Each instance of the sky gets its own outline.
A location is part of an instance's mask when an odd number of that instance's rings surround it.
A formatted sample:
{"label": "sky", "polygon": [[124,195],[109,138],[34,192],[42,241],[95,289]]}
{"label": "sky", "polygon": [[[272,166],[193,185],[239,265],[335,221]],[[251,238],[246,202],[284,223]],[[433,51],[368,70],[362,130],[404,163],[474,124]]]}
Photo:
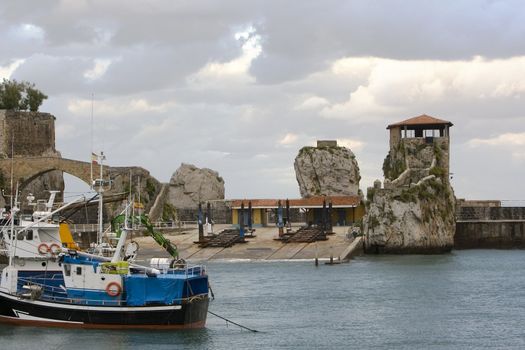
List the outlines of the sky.
{"label": "sky", "polygon": [[225,180],[226,198],[299,198],[293,163],[299,149],[322,139],[335,139],[355,152],[362,175],[360,186],[365,192],[375,179],[382,179],[382,162],[389,149],[386,125],[423,114],[451,121],[451,170],[457,198],[525,200],[525,5],[524,1],[459,0],[455,1],[409,0],[318,1],[230,0],[213,1],[155,0],[38,0],[3,0],[0,4],[0,78],[31,81],[49,97],[39,110],[56,115],[56,145],[63,157],[88,161],[91,150],[104,151],[111,166],[142,166],[161,182],[167,182],[182,162],[216,170]]}

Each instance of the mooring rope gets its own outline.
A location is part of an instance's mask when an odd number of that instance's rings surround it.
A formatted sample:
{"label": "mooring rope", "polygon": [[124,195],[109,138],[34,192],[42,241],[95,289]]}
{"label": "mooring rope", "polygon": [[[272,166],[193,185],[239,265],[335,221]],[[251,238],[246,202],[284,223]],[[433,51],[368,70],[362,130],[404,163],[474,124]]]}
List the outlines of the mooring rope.
{"label": "mooring rope", "polygon": [[237,326],[243,329],[245,329],[254,333],[260,332],[258,331],[239,324],[230,320],[215,313],[208,310],[208,314],[209,313],[228,322]]}

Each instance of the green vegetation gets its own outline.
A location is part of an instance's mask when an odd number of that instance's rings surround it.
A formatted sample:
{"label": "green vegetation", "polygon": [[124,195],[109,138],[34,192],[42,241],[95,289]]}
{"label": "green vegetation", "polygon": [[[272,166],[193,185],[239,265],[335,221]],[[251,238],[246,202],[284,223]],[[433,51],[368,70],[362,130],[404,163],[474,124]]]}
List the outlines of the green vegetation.
{"label": "green vegetation", "polygon": [[405,203],[412,202],[416,202],[419,200],[434,201],[439,198],[448,198],[449,195],[447,186],[443,184],[443,182],[437,179],[431,179],[421,184],[408,188],[402,190],[401,194],[394,197],[394,199]]}
{"label": "green vegetation", "polygon": [[372,187],[367,190],[367,199],[368,201],[372,201],[375,194],[375,188]]}
{"label": "green vegetation", "polygon": [[434,166],[436,167],[432,167],[429,171],[429,174],[441,178],[445,175],[445,169],[439,166]]}
{"label": "green vegetation", "polygon": [[434,152],[438,166],[442,164],[443,156],[443,150],[439,147],[437,143],[434,143]]}
{"label": "green vegetation", "polygon": [[416,148],[417,153],[421,152],[423,150],[428,147],[428,144],[424,143],[417,145]]}
{"label": "green vegetation", "polygon": [[173,205],[169,203],[165,203],[163,207],[162,218],[163,221],[177,220],[177,213],[176,209]]}
{"label": "green vegetation", "polygon": [[23,111],[27,110],[35,112],[38,111],[39,107],[48,96],[47,96],[37,89],[34,84],[27,82],[18,82],[15,80],[4,79],[0,86],[0,109],[14,110],[17,111],[21,110]]}
{"label": "green vegetation", "polygon": [[154,196],[156,191],[156,187],[152,180],[149,177],[146,182],[146,186],[145,189],[150,199]]}
{"label": "green vegetation", "polygon": [[400,142],[397,146],[394,152],[390,151],[383,163],[383,169],[384,177],[391,180],[394,180],[406,170],[405,155],[405,147],[404,142]]}
{"label": "green vegetation", "polygon": [[305,154],[309,154],[308,155],[312,154],[312,153],[315,148],[310,146],[304,146],[306,147],[302,147],[299,151],[299,156],[301,156]]}
{"label": "green vegetation", "polygon": [[396,159],[392,161],[390,152],[385,159],[383,165],[383,169],[384,177],[391,180],[394,180],[406,170],[406,165],[403,156],[403,159]]}
{"label": "green vegetation", "polygon": [[401,194],[394,197],[394,200],[400,201],[406,203],[413,202],[417,202],[418,196],[418,188],[419,187],[415,186],[410,188],[402,190]]}

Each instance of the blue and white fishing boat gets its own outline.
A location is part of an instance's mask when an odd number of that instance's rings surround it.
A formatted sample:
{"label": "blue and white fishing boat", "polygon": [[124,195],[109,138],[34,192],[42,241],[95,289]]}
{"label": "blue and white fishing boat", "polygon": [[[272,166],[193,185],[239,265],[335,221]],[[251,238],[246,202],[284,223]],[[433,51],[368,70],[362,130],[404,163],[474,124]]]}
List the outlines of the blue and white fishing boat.
{"label": "blue and white fishing boat", "polygon": [[[53,200],[49,200],[45,211],[35,211],[32,217],[17,218],[18,208],[12,208],[9,217],[4,220],[2,242],[10,263],[2,270],[0,284],[0,322],[22,325],[111,329],[137,328],[144,329],[203,328],[206,321],[209,299],[208,277],[204,266],[188,266],[185,262],[173,259],[152,259],[150,266],[137,265],[127,259],[125,243],[129,229],[127,224],[131,219],[126,220],[114,254],[111,258],[83,252],[61,241],[58,222],[53,221],[53,215],[66,207],[51,211]],[[159,234],[151,231],[155,240],[165,248],[173,257],[177,257],[176,247]]]}

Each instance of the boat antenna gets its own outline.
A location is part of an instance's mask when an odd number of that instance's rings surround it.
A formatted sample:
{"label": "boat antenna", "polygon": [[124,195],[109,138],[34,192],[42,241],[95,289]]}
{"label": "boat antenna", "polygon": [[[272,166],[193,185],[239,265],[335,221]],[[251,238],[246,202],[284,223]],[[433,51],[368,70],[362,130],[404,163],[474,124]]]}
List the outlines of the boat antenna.
{"label": "boat antenna", "polygon": [[103,162],[106,158],[102,150],[98,157],[100,165],[100,178],[96,180],[98,187],[97,191],[99,194],[99,203],[98,222],[99,226],[97,238],[97,243],[99,246],[102,242],[103,230],[103,194],[104,190],[103,169]]}
{"label": "boat antenna", "polygon": [[94,103],[94,93],[92,93],[91,98],[91,108],[90,129],[90,156],[91,162],[90,160],[91,166],[90,165],[91,181],[91,190],[93,190],[93,162],[95,161],[94,157],[93,148],[93,113],[94,107],[93,109]]}
{"label": "boat antenna", "polygon": [[[15,216],[17,211],[17,207],[16,209],[12,204],[11,209],[11,236],[9,260],[9,266],[12,267],[13,265],[13,260],[15,252],[14,245],[16,241],[16,236],[14,228]],[[16,196],[14,200],[14,204],[16,205],[18,198],[18,183],[17,181],[16,192]],[[11,196],[11,202],[13,205],[13,196]]]}
{"label": "boat antenna", "polygon": [[13,199],[14,193],[13,194],[14,187],[13,189],[14,171],[14,134],[13,132],[11,143],[11,173],[10,186],[11,190],[10,207],[13,208]]}

